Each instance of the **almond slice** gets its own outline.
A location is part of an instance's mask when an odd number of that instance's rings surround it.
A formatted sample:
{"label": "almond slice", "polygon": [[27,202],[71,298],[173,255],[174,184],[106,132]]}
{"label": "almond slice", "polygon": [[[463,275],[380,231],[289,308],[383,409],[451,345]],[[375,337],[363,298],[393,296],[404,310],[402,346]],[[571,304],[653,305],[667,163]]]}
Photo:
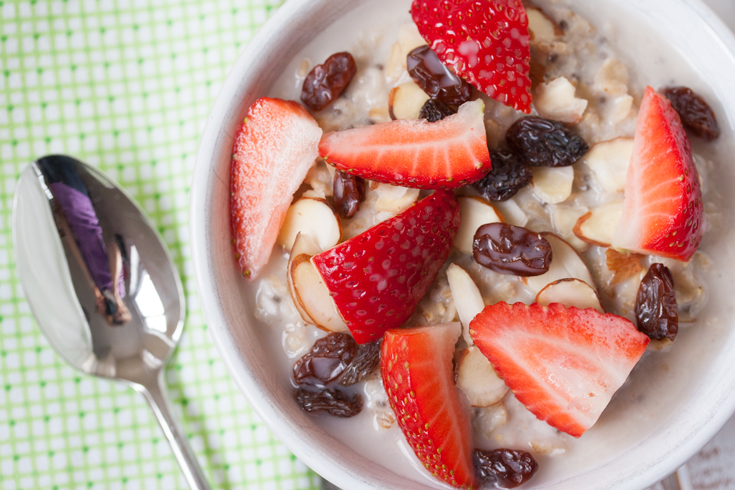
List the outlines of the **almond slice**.
{"label": "almond slice", "polygon": [[403,67],[406,68],[407,64],[407,56],[412,50],[420,46],[426,45],[427,43],[419,32],[417,27],[414,22],[408,22],[401,25],[398,31],[398,42],[401,47],[402,53],[402,59]]}
{"label": "almond slice", "polygon": [[547,83],[541,83],[536,87],[533,100],[534,105],[541,116],[553,120],[559,121],[570,124],[575,124],[581,121],[588,104],[587,100],[575,97],[576,88],[569,80],[563,77],[559,77]]}
{"label": "almond slice", "polygon": [[384,183],[372,182],[370,191],[378,193],[378,197],[375,203],[375,210],[379,212],[387,212],[395,215],[405,210],[418,200],[420,192],[419,189],[396,186]]}
{"label": "almond slice", "polygon": [[290,206],[288,210],[277,240],[287,251],[291,251],[298,233],[310,236],[322,250],[326,250],[338,244],[342,236],[341,220],[326,200],[321,198],[303,197]]}
{"label": "almond slice", "polygon": [[556,280],[544,287],[536,296],[535,301],[540,304],[546,306],[553,303],[558,303],[568,307],[576,307],[580,309],[593,308],[602,313],[606,313],[595,290],[587,283],[578,279],[570,278]]}
{"label": "almond slice", "polygon": [[611,140],[602,142],[595,144],[583,159],[593,172],[596,179],[607,192],[620,192],[624,190],[627,172],[630,161],[633,151],[633,138],[624,138],[622,137]]}
{"label": "almond slice", "polygon": [[463,336],[468,345],[474,345],[469,332],[469,323],[484,309],[485,305],[479,289],[468,273],[462,268],[455,264],[451,264],[446,271],[447,277],[454,301],[463,329]]}
{"label": "almond slice", "polygon": [[384,72],[385,75],[388,80],[393,82],[397,81],[405,70],[406,62],[406,57],[403,53],[401,46],[399,42],[395,42],[392,47],[385,65]]}
{"label": "almond slice", "polygon": [[612,278],[609,282],[610,286],[620,283],[640,274],[644,269],[640,262],[645,256],[634,252],[626,253],[621,253],[609,247],[606,251],[606,266],[613,274]]}
{"label": "almond slice", "polygon": [[470,346],[463,350],[457,365],[456,385],[468,397],[471,407],[488,407],[501,401],[508,391],[508,387],[496,373],[492,365],[476,346]]}
{"label": "almond slice", "polygon": [[322,330],[340,332],[348,332],[349,330],[339,314],[333,301],[317,270],[310,261],[311,257],[323,251],[310,235],[298,233],[294,241],[287,267],[287,276],[289,292],[298,311],[305,322],[315,325]]}
{"label": "almond slice", "polygon": [[543,42],[552,42],[558,37],[563,35],[564,31],[549,17],[540,9],[533,7],[527,7],[526,12],[528,20],[528,26],[531,36],[531,44],[537,44]]}
{"label": "almond slice", "polygon": [[458,250],[469,255],[473,255],[473,245],[475,233],[479,227],[485,224],[499,222],[505,222],[503,217],[497,209],[489,202],[484,199],[477,197],[459,197],[458,200],[460,209],[461,223],[453,243]]}
{"label": "almond slice", "polygon": [[594,208],[579,218],[573,229],[573,234],[580,239],[590,244],[609,248],[612,241],[612,237],[617,226],[621,219],[623,204],[622,202],[610,203]]}
{"label": "almond slice", "polygon": [[418,119],[420,115],[420,110],[430,97],[414,82],[406,82],[390,90],[388,103],[390,116],[392,120],[403,119]]}
{"label": "almond slice", "polygon": [[574,170],[571,165],[566,167],[532,167],[533,176],[532,187],[534,193],[543,203],[554,204],[565,201],[571,195],[574,178]]}
{"label": "almond slice", "polygon": [[303,254],[295,258],[289,271],[296,298],[299,303],[300,309],[304,311],[314,325],[323,330],[335,332],[349,332],[348,328],[338,312],[335,304],[330,295],[328,290],[316,268],[311,261],[311,256]]}
{"label": "almond slice", "polygon": [[571,278],[579,279],[585,282],[589,285],[596,291],[596,286],[588,268],[576,250],[567,242],[553,233],[547,232],[542,232],[541,235],[549,241],[552,249],[552,258],[549,271],[544,274],[537,276],[525,277],[524,281],[529,288],[536,294],[542,290],[545,286],[560,279]]}

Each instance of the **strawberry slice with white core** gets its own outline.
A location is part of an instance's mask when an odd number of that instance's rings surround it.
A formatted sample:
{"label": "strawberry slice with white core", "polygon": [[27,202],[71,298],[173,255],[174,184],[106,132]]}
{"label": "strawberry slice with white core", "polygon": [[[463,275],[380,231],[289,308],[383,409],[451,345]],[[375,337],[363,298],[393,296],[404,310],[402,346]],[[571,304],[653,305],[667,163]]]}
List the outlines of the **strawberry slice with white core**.
{"label": "strawberry slice with white core", "polygon": [[641,103],[633,146],[633,154],[627,174],[622,217],[613,235],[612,246],[616,248],[657,255],[685,261],[690,260],[701,242],[705,229],[702,195],[697,170],[693,161],[691,144],[681,123],[680,118],[667,99],[648,86]]}
{"label": "strawberry slice with white core", "polygon": [[427,470],[437,478],[455,487],[477,488],[472,459],[472,433],[468,408],[463,404],[454,382],[452,360],[455,344],[461,332],[460,323],[448,324],[409,329],[391,330],[385,334],[381,354],[381,376],[390,404],[396,415],[397,422],[411,448]]}
{"label": "strawberry slice with white core", "polygon": [[405,187],[424,188],[457,188],[479,180],[490,170],[491,166],[484,123],[484,103],[480,100],[465,103],[459,109],[458,113],[433,123],[423,120],[400,120],[325,134],[319,145],[319,153],[328,163],[343,171],[369,179]]}
{"label": "strawberry slice with white core", "polygon": [[521,0],[414,0],[411,9],[412,17],[420,33],[441,61],[474,86],[495,100],[529,114],[531,102],[530,57],[530,37],[527,14]]}
{"label": "strawberry slice with white core", "polygon": [[294,194],[318,156],[318,145],[322,132],[315,120],[305,109],[295,102],[269,98],[260,98],[252,104],[242,125],[238,129],[233,146],[230,179],[231,196],[230,201],[231,223],[237,260],[245,277],[255,278],[268,260]]}
{"label": "strawberry slice with white core", "polygon": [[560,304],[552,304],[547,307],[537,304],[527,305],[520,303],[512,305],[502,302],[487,307],[470,323],[470,332],[475,344],[490,361],[496,372],[505,382],[522,404],[538,418],[552,426],[575,437],[579,437],[596,422],[616,391],[624,382],[651,340],[626,319],[612,314],[602,314],[591,308],[581,310],[574,307],[567,308]]}
{"label": "strawberry slice with white core", "polygon": [[386,330],[399,327],[411,316],[419,301],[423,298],[449,253],[460,222],[459,206],[453,194],[446,191],[437,191],[396,216],[373,227],[359,235],[311,258],[334,301],[338,310],[356,341],[360,344],[379,340]]}

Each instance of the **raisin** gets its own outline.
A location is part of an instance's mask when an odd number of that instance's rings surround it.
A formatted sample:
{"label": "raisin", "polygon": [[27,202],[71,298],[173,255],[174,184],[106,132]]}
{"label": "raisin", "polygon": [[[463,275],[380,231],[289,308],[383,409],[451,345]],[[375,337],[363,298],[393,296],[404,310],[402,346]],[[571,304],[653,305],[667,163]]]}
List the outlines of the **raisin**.
{"label": "raisin", "polygon": [[358,350],[356,341],[348,334],[342,333],[330,333],[325,337],[317,340],[311,349],[294,364],[293,371],[294,378],[297,384],[301,385],[305,384],[322,387],[338,379],[353,360]]}
{"label": "raisin", "polygon": [[470,85],[440,61],[436,54],[427,45],[414,48],[407,56],[407,68],[411,77],[426,93],[430,98],[439,100],[449,105],[458,106],[469,100],[472,92]]}
{"label": "raisin", "polygon": [[514,488],[524,483],[534,475],[538,468],[538,464],[529,452],[507,449],[499,449],[490,451],[474,450],[474,464],[477,475],[483,484],[493,485],[503,488]]}
{"label": "raisin", "polygon": [[696,135],[708,141],[711,141],[719,137],[720,133],[719,127],[714,113],[710,106],[705,102],[703,98],[688,88],[683,87],[672,87],[663,89],[663,95],[668,98],[676,112],[678,113],[684,126]]}
{"label": "raisin", "polygon": [[552,257],[552,250],[549,242],[539,234],[524,228],[503,223],[492,223],[481,226],[474,234],[473,255],[476,262],[483,266],[501,274],[523,276],[535,276],[540,275],[548,271]]}
{"label": "raisin", "polygon": [[678,308],[675,297],[673,276],[667,267],[659,263],[653,263],[640,283],[637,295],[635,311],[638,330],[652,339],[658,340],[666,338],[674,341],[678,332]]}
{"label": "raisin", "polygon": [[586,142],[562,123],[533,116],[528,116],[518,120],[509,128],[506,134],[506,141],[517,154],[531,166],[539,166],[560,167],[572,165],[588,152],[589,147]]}
{"label": "raisin", "polygon": [[421,119],[425,119],[429,122],[436,122],[456,113],[446,104],[440,100],[428,99],[421,109],[419,116]]}
{"label": "raisin", "polygon": [[294,397],[303,411],[311,413],[325,412],[334,416],[346,418],[359,414],[362,408],[363,403],[361,395],[356,393],[351,398],[339,389],[325,389],[318,391],[312,391],[301,388],[294,390]]}
{"label": "raisin", "polygon": [[533,175],[529,166],[520,160],[514,152],[507,150],[499,150],[490,153],[492,165],[490,172],[481,180],[472,185],[485,199],[492,201],[503,201],[509,199],[521,189],[531,182]]}
{"label": "raisin", "polygon": [[380,364],[380,359],[381,341],[359,345],[357,354],[350,365],[346,369],[339,384],[345,386],[349,386],[360,381],[374,370]]}
{"label": "raisin", "polygon": [[364,179],[338,170],[335,173],[333,183],[333,197],[335,206],[340,216],[344,218],[351,218],[357,213],[360,204],[364,198],[365,192]]}
{"label": "raisin", "polygon": [[315,66],[304,80],[301,96],[301,100],[306,106],[315,111],[320,111],[341,95],[350,83],[356,73],[357,69],[355,61],[351,54],[347,52],[342,52],[331,55],[324,64]]}

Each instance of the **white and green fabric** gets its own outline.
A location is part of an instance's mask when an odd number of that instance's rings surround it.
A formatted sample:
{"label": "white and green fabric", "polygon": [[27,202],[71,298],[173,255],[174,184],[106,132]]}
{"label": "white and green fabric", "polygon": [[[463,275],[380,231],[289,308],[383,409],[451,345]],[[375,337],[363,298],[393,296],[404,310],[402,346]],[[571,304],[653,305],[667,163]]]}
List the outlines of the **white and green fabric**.
{"label": "white and green fabric", "polygon": [[125,386],[83,375],[66,366],[40,334],[24,298],[14,267],[10,225],[14,187],[21,170],[37,157],[52,153],[68,153],[107,172],[130,192],[149,213],[170,248],[186,289],[188,315],[183,340],[166,372],[174,406],[214,489],[319,489],[319,478],[277,441],[250,408],[225,369],[214,346],[198,304],[190,261],[187,224],[190,177],[199,137],[211,105],[226,74],[255,31],[284,0],[27,0],[0,2],[0,158],[2,173],[0,196],[0,489],[187,489],[186,483],[163,435],[143,398]]}

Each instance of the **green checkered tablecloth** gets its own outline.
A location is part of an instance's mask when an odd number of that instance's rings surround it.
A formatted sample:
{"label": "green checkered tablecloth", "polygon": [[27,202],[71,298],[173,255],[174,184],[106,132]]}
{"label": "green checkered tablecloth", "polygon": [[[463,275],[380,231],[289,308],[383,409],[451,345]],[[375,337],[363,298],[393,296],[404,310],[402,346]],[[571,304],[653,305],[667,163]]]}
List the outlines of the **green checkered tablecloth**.
{"label": "green checkered tablecloth", "polygon": [[183,340],[166,372],[173,402],[193,447],[215,489],[318,489],[320,479],[278,442],[249,407],[225,369],[214,346],[198,304],[192,272],[187,226],[190,177],[198,141],[210,107],[228,70],[259,26],[282,4],[281,0],[31,0],[0,2],[0,158],[2,169],[0,196],[0,489],[187,489],[164,436],[143,398],[125,386],[83,375],[66,366],[40,334],[27,305],[15,271],[10,226],[14,187],[21,170],[36,157],[51,153],[68,153],[104,170],[126,188],[149,213],[170,248],[186,289],[188,315]]}

